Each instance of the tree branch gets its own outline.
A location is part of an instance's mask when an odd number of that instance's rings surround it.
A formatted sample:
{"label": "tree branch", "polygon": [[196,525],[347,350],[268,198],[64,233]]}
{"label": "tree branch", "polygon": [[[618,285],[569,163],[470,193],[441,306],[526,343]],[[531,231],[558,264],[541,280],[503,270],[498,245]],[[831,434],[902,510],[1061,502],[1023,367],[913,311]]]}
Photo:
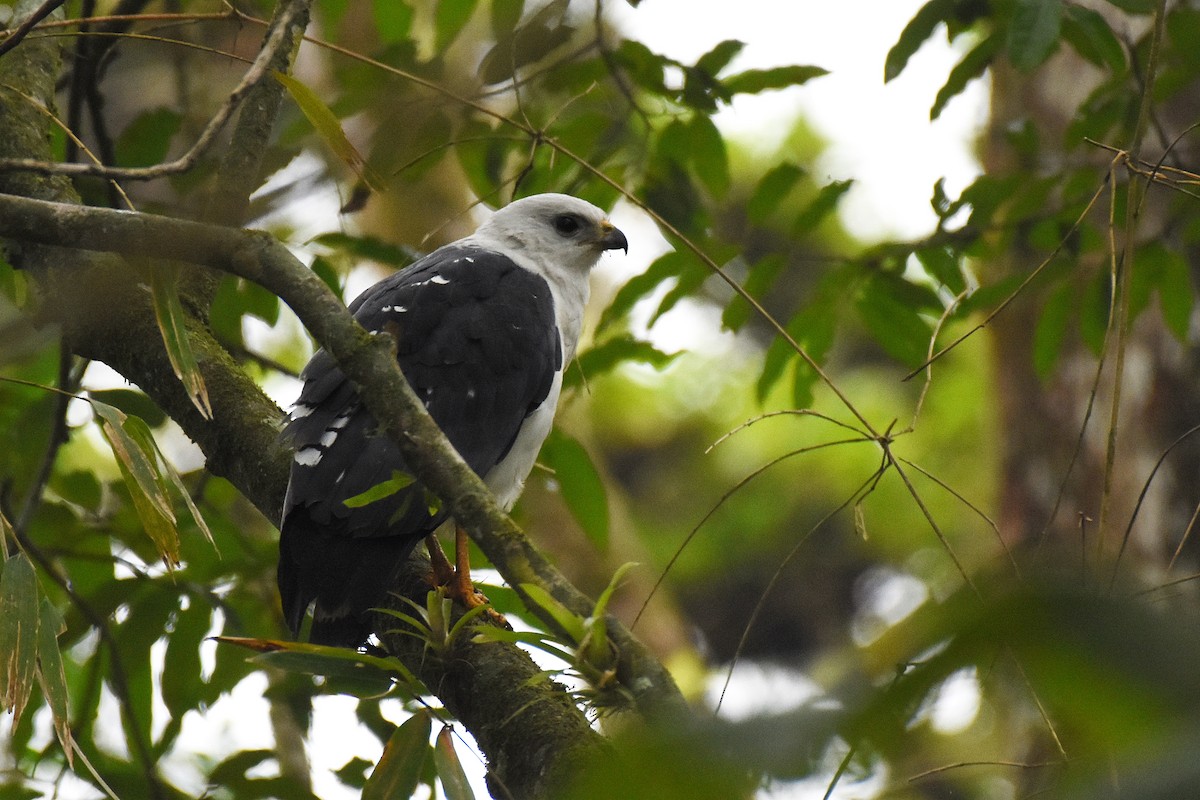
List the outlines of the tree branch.
{"label": "tree branch", "polygon": [[[282,244],[263,232],[233,230],[154,215],[98,209],[0,195],[0,235],[45,244],[131,254],[189,262],[220,269],[259,284],[284,300],[339,364],[388,435],[394,439],[417,478],[445,502],[452,513],[533,612],[552,629],[559,630],[556,621],[523,593],[522,584],[539,584],[572,612],[588,617],[595,605],[560,573],[500,509],[482,481],[459,456],[407,384],[394,359],[389,337],[364,332],[320,278],[301,264]],[[610,636],[620,652],[617,677],[634,698],[640,712],[651,717],[684,713],[687,706],[667,671],[617,619],[609,617]]]}

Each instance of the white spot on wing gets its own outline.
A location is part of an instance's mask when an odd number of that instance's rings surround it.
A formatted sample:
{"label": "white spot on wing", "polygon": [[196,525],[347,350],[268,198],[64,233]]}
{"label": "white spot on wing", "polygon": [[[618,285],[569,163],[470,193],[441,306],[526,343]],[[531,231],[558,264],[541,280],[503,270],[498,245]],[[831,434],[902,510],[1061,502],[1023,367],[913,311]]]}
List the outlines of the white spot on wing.
{"label": "white spot on wing", "polygon": [[470,263],[475,263],[474,259],[473,258],[468,256],[469,257],[464,257],[467,262]]}
{"label": "white spot on wing", "polygon": [[338,434],[337,430],[331,430],[327,429],[323,434],[319,442],[320,445],[327,448],[333,444],[336,439]]}
{"label": "white spot on wing", "polygon": [[398,313],[404,313],[409,309],[405,306],[399,305],[387,305],[382,308],[383,313],[389,313],[393,312]]}
{"label": "white spot on wing", "polygon": [[440,275],[435,275],[429,279],[429,282],[438,285],[445,285],[449,283],[449,280],[444,277]]}
{"label": "white spot on wing", "polygon": [[322,451],[314,447],[306,447],[297,452],[294,459],[298,465],[310,467],[318,464],[322,456]]}
{"label": "white spot on wing", "polygon": [[350,415],[343,415],[335,419],[327,428],[327,430],[340,430],[346,426],[350,419]]}
{"label": "white spot on wing", "polygon": [[305,404],[297,403],[292,409],[289,414],[290,418],[294,420],[306,417],[313,412],[314,408]]}

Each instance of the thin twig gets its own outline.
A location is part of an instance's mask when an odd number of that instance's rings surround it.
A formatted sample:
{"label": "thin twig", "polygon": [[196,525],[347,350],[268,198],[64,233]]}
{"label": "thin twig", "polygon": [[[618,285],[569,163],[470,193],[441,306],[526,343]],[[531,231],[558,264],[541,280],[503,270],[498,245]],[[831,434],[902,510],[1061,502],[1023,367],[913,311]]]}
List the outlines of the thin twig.
{"label": "thin twig", "polygon": [[4,39],[0,41],[0,57],[20,43],[35,26],[65,3],[65,0],[47,0],[31,14],[15,29]]}

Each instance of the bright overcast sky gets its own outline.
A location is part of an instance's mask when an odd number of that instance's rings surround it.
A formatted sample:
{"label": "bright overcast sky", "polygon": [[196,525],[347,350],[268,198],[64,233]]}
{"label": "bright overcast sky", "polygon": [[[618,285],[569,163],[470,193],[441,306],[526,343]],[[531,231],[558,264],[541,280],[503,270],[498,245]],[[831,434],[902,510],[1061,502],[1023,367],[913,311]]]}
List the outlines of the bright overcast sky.
{"label": "bright overcast sky", "polygon": [[814,174],[819,181],[852,178],[857,182],[842,207],[843,222],[855,234],[870,241],[888,236],[915,237],[931,231],[935,218],[928,203],[936,179],[946,176],[948,190],[955,194],[979,172],[970,144],[986,113],[986,87],[977,81],[951,103],[936,122],[930,124],[928,111],[945,76],[958,57],[942,36],[926,44],[899,78],[885,86],[882,79],[885,55],[924,0],[735,0],[642,0],[636,9],[623,2],[609,2],[610,15],[621,28],[656,51],[690,63],[723,39],[739,39],[747,44],[729,70],[807,63],[828,69],[831,74],[794,89],[738,98],[717,120],[724,131],[751,145],[758,139],[769,153],[801,113],[831,144]]}

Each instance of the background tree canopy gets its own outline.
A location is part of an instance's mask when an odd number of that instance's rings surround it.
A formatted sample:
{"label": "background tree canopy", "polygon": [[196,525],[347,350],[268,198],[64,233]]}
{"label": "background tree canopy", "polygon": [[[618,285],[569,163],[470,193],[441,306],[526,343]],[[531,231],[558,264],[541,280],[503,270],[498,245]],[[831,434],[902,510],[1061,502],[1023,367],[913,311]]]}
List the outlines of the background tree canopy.
{"label": "background tree canopy", "polygon": [[[282,0],[278,2],[21,1],[0,6],[0,314],[0,697],[9,713],[0,765],[0,797],[473,797],[474,743],[488,763],[487,792],[498,798],[685,797],[1192,797],[1200,713],[1196,522],[1200,507],[1200,351],[1195,347],[1200,6],[1162,0],[929,0],[886,52],[883,82],[900,77],[926,42],[946,36],[960,55],[929,108],[934,120],[977,78],[990,85],[991,110],[978,144],[983,173],[963,190],[928,186],[937,225],[919,240],[855,241],[838,215],[858,176],[816,169],[823,144],[800,119],[775,153],[727,137],[712,119],[736,98],[820,82],[827,71],[805,59],[770,69],[739,69],[743,41],[716,41],[695,61],[668,58],[612,23],[614,0]],[[634,275],[615,261],[597,273],[588,338],[570,372],[557,427],[514,515],[527,540],[450,458],[404,387],[384,342],[363,336],[340,307],[363,286],[476,225],[478,208],[540,191],[568,192],[658,228],[666,252]],[[417,476],[466,523],[497,578],[486,590],[516,632],[461,618],[414,579],[380,615],[385,656],[288,643],[274,587],[277,523],[290,455],[276,435],[298,371],[317,344],[329,348],[412,458]],[[769,700],[721,709],[728,676],[747,676]],[[367,737],[369,752],[329,761],[351,736]]]}

